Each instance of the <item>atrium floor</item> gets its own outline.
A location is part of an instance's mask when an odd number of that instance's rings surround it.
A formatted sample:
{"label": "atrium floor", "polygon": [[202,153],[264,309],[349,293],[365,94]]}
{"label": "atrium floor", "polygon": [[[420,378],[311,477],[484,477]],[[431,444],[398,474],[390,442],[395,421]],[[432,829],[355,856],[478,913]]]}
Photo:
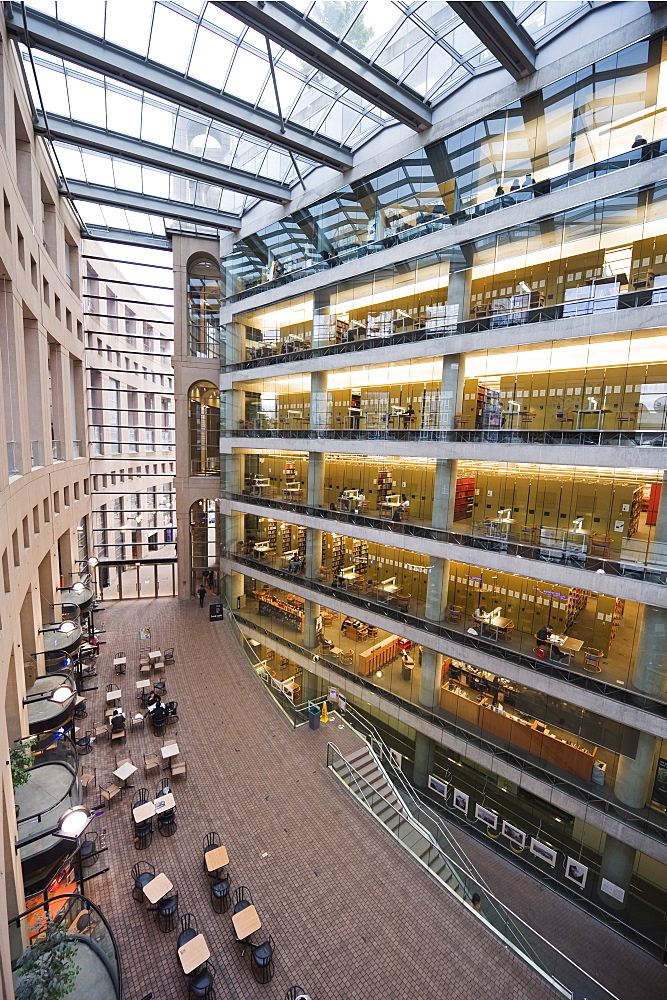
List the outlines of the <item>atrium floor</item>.
{"label": "atrium floor", "polygon": [[[453,901],[355,802],[326,769],[326,741],[336,742],[344,752],[358,737],[333,725],[294,731],[245,663],[227,622],[210,623],[206,608],[168,598],[110,604],[99,617],[107,628],[96,681],[99,690],[88,695],[88,718],[78,723],[83,731],[103,717],[106,684],[113,681],[113,652],[126,651],[129,672],[119,679],[126,715],[135,712],[140,627],[151,628],[151,648],[175,647],[176,662],[166,673],[168,698],[178,701],[179,722],[166,733],[178,742],[187,765],[187,776],[173,779],[178,829],[172,839],[155,835],[147,851],[134,849],[130,809],[136,792],[130,790],[94,821],[93,829],[107,828],[109,872],[87,883],[87,890],[108,916],[121,950],[126,996],[135,1000],[152,990],[155,1000],[180,1000],[188,995],[176,954],[176,932],[162,935],[143,905],[132,900],[130,870],[135,861],[146,860],[167,874],[179,892],[179,913],[192,912],[207,939],[217,974],[217,997],[282,999],[287,988],[298,983],[316,1000],[352,998],[394,1000],[495,1000],[500,995],[519,1000],[545,1000],[553,993],[479,924],[473,913]],[[490,855],[485,862],[490,885],[576,961],[595,973],[623,1000],[661,994],[667,980],[662,966],[558,897],[527,879],[505,862]],[[269,987],[254,983],[247,954],[243,959],[234,943],[229,913],[217,915],[210,909],[208,880],[202,868],[202,837],[210,830],[218,831],[229,852],[232,887],[249,886],[264,928],[276,941],[276,974]],[[98,785],[111,783],[115,756],[131,756],[137,766],[136,787],[147,786],[152,799],[163,772],[143,778],[143,753],[158,750],[161,742],[149,728],[129,730],[126,741],[110,745],[103,739],[83,761],[86,770],[94,766]],[[90,788],[88,805],[97,798]]]}

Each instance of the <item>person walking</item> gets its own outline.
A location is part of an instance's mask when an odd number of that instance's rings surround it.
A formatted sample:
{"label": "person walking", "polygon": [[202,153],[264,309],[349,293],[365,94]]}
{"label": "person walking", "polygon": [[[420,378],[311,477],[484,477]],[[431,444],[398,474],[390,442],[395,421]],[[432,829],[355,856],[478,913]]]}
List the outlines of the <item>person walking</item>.
{"label": "person walking", "polygon": [[206,589],[202,583],[196,594],[199,596],[200,608],[203,608],[204,604],[204,600],[207,593]]}

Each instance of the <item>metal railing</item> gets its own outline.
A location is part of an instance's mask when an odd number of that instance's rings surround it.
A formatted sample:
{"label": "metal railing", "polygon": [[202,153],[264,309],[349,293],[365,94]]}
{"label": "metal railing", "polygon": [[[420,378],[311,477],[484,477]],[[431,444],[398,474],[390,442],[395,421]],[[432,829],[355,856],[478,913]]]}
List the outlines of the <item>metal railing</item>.
{"label": "metal railing", "polygon": [[[569,548],[551,543],[556,539],[543,538],[537,543],[523,541],[513,533],[504,538],[450,529],[442,529],[409,521],[397,521],[373,515],[330,509],[292,500],[278,500],[266,496],[221,490],[221,497],[232,501],[284,512],[288,510],[299,514],[330,521],[379,530],[388,534],[425,538],[468,548],[507,553],[542,562],[564,564],[587,570],[663,584],[667,583],[667,544],[644,542],[647,559],[643,562],[636,558],[642,552],[625,545],[619,556],[613,558],[594,554],[587,550],[591,543],[588,536],[582,535],[581,549]],[[481,528],[483,524],[479,523],[473,527]]]}
{"label": "metal railing", "polygon": [[[466,905],[475,894],[479,895],[481,907],[479,911],[470,907],[469,912],[477,918],[521,960],[526,963],[543,979],[563,997],[572,998],[576,995],[582,995],[594,1000],[618,1000],[611,992],[539,934],[480,883],[451,859],[447,859],[447,866],[454,874],[461,891],[457,891],[446,879],[440,877],[439,882],[453,898]],[[329,742],[327,750],[327,764],[356,795],[366,808],[376,816],[377,798],[382,799],[382,808],[385,813],[393,813],[395,818],[391,825],[385,824],[396,840],[404,841],[413,833],[423,834],[414,821],[399,812],[393,804],[381,796],[365,778],[347,761],[335,744]],[[407,847],[413,855],[424,862],[412,847]]]}
{"label": "metal railing", "polygon": [[593,429],[567,430],[556,428],[543,430],[513,429],[419,429],[411,430],[384,428],[363,429],[244,427],[220,430],[222,438],[265,438],[273,440],[318,440],[351,441],[380,440],[394,442],[478,443],[544,445],[610,447],[663,448],[667,446],[667,430],[615,430]]}
{"label": "metal railing", "polygon": [[[88,947],[109,974],[117,1000],[123,1000],[122,968],[118,946],[109,924],[100,909],[88,898],[78,893],[51,896],[35,906],[8,920],[10,927],[29,933],[50,916],[64,926],[66,939],[76,944],[77,948]],[[15,968],[21,953],[22,934],[12,934],[12,968]],[[88,918],[82,930],[76,930],[75,926],[77,918],[84,912]],[[86,962],[88,975],[91,970]]]}
{"label": "metal railing", "polygon": [[459,645],[564,681],[568,683],[663,718],[667,718],[667,703],[648,697],[640,692],[628,690],[573,670],[562,664],[522,652],[480,635],[472,635],[463,626],[457,630],[452,623],[444,623],[422,618],[373,599],[367,595],[362,596],[349,590],[341,590],[332,586],[270,565],[250,557],[223,551],[224,558],[239,565],[247,567],[281,581],[289,592],[295,585],[326,597],[344,602],[355,608],[391,619],[391,631],[401,624],[428,634],[454,642]]}
{"label": "metal railing", "polygon": [[[633,810],[552,771],[546,763],[535,764],[522,757],[513,749],[494,743],[485,736],[479,736],[435,713],[373,682],[366,677],[347,669],[336,660],[328,657],[325,649],[316,654],[318,659],[325,667],[344,679],[354,689],[359,690],[362,698],[365,692],[371,693],[415,717],[428,723],[469,748],[464,753],[479,751],[523,774],[529,775],[554,789],[562,792],[583,803],[590,808],[615,819],[663,844],[667,841],[667,829],[652,819],[648,809]],[[313,651],[260,625],[236,611],[230,615],[240,624],[298,654],[312,664]]]}
{"label": "metal railing", "polygon": [[444,207],[441,213],[431,215],[421,223],[397,233],[393,233],[376,240],[365,242],[336,250],[326,259],[305,262],[300,266],[271,280],[261,281],[231,295],[226,299],[226,303],[236,303],[258,294],[282,287],[300,279],[414,240],[477,218],[582,182],[606,175],[647,160],[664,155],[667,150],[667,140],[656,140],[643,146],[514,191],[510,191],[492,199],[448,213]]}
{"label": "metal railing", "polygon": [[57,801],[51,800],[43,807],[28,815],[18,815],[17,822],[19,829],[19,839],[21,839],[21,828],[23,824],[36,819],[40,822],[43,815],[47,814],[62,802],[70,797],[77,780],[78,759],[74,745],[68,737],[62,736],[56,743],[49,745],[46,749],[35,753],[31,767],[27,769],[28,773],[33,772],[44,766],[55,764],[63,765],[71,772],[71,779],[67,788]]}

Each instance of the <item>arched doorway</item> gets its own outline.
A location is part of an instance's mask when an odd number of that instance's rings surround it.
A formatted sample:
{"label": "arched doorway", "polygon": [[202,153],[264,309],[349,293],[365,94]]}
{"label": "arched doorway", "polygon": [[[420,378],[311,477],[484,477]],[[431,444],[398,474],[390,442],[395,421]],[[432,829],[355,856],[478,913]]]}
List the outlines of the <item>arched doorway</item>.
{"label": "arched doorway", "polygon": [[219,264],[209,257],[198,256],[188,261],[187,280],[188,343],[188,354],[195,357],[212,358],[220,358],[220,303],[221,297]]}
{"label": "arched doorway", "polygon": [[220,430],[220,394],[218,389],[208,381],[193,383],[188,394],[189,443],[190,455],[190,476],[216,476],[220,474],[219,434]]}
{"label": "arched doorway", "polygon": [[191,568],[191,591],[193,595],[203,581],[206,585],[204,574],[208,574],[209,586],[215,593],[219,593],[219,557],[221,542],[221,528],[222,520],[219,508],[219,500],[202,500],[194,501],[190,508],[190,546]]}

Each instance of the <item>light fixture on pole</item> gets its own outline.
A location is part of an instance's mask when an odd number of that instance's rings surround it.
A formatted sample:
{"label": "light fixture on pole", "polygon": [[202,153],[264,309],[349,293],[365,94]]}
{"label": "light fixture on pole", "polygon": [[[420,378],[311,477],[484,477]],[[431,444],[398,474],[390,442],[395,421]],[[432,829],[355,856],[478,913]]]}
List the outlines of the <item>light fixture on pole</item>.
{"label": "light fixture on pole", "polygon": [[15,849],[17,853],[23,847],[36,842],[47,836],[52,836],[62,839],[75,841],[81,836],[92,820],[92,814],[89,809],[81,805],[77,805],[69,808],[62,814],[55,825],[15,841]]}
{"label": "light fixture on pole", "polygon": [[23,699],[23,705],[28,705],[44,701],[50,701],[59,704],[64,704],[69,698],[73,697],[75,693],[71,688],[66,685],[60,685],[52,691],[32,698]]}

